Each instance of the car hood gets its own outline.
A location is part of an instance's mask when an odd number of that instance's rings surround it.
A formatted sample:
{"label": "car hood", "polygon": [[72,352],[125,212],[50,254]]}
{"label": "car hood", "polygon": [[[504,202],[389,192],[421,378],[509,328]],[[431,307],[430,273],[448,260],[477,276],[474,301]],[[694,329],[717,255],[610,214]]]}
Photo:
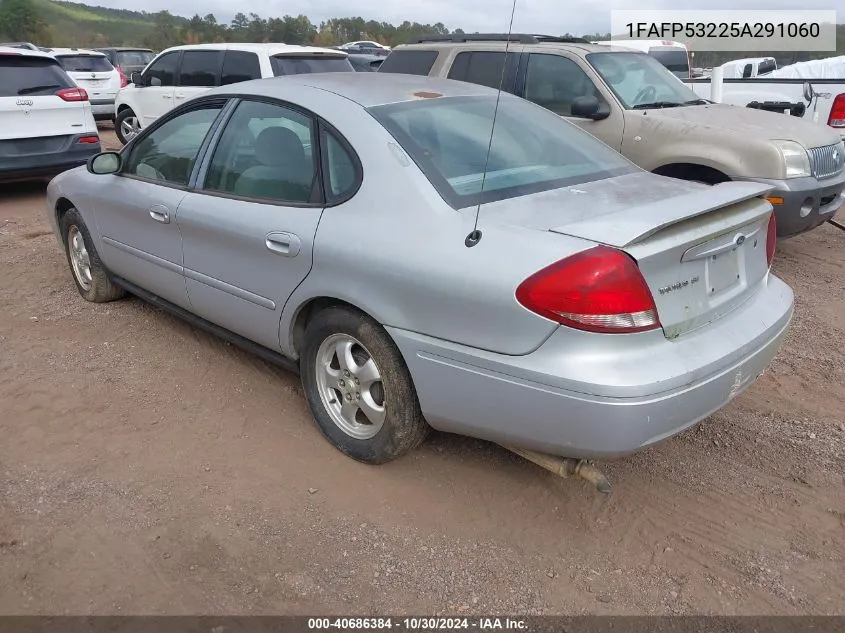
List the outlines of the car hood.
{"label": "car hood", "polygon": [[621,248],[642,240],[663,228],[689,218],[704,214],[748,199],[765,195],[773,187],[755,182],[728,182],[713,186],[661,176],[647,172],[639,172],[482,205],[479,217],[480,223],[496,222],[569,235]]}
{"label": "car hood", "polygon": [[737,144],[752,140],[796,140],[808,149],[837,143],[840,139],[839,135],[826,127],[789,115],[724,104],[710,104],[700,106],[690,106],[648,110],[646,116],[681,122],[687,125],[695,125],[710,128],[724,136],[724,132],[728,132],[731,136],[738,135]]}

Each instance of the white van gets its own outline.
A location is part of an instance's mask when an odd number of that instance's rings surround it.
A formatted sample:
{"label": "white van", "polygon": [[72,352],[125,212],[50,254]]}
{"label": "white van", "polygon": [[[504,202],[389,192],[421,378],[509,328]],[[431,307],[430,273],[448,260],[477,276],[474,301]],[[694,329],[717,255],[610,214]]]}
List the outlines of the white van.
{"label": "white van", "polygon": [[176,46],[164,50],[155,57],[142,72],[132,72],[128,86],[119,91],[115,104],[115,132],[124,145],[139,132],[171,109],[198,95],[215,87],[250,80],[284,75],[329,72],[355,72],[346,52],[335,49],[271,43],[234,43],[230,44],[205,44]]}
{"label": "white van", "polygon": [[691,75],[688,50],[685,44],[676,41],[666,40],[643,40],[625,40],[593,41],[594,44],[613,46],[632,49],[647,53],[657,59],[664,66],[680,79],[689,79]]}

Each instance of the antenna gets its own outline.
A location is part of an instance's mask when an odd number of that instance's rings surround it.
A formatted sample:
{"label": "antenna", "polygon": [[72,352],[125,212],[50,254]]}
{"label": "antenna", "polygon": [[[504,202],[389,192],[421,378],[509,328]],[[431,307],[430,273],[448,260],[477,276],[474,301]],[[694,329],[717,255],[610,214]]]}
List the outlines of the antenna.
{"label": "antenna", "polygon": [[[495,127],[501,93],[505,75],[508,64],[508,55],[515,12],[516,0],[513,0],[512,9],[508,30],[508,36],[506,42],[503,66],[498,89],[494,111],[489,142],[486,155],[479,196],[483,195]],[[465,246],[472,247],[478,244],[483,233],[478,228],[478,223],[481,203],[481,199],[479,199],[475,214],[474,229],[465,237]]]}

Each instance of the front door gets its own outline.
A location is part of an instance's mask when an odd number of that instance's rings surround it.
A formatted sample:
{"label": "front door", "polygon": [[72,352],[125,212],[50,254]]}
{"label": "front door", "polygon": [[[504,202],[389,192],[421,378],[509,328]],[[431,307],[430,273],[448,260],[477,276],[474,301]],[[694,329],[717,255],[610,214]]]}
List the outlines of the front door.
{"label": "front door", "polygon": [[142,128],[147,127],[174,107],[174,95],[177,69],[181,51],[175,51],[165,54],[154,61],[144,73],[144,86],[138,88],[135,98],[136,114],[139,118]]}
{"label": "front door", "polygon": [[311,116],[279,104],[244,100],[238,106],[222,131],[197,191],[188,194],[180,206],[177,222],[182,234],[186,282],[193,313],[272,349],[279,350],[279,326],[282,310],[287,300],[311,270],[313,241],[323,208],[317,161],[315,122]]}
{"label": "front door", "polygon": [[101,177],[113,180],[106,186],[97,188],[103,195],[92,199],[98,229],[102,239],[102,259],[112,272],[165,299],[184,308],[189,307],[182,265],[182,240],[177,222],[177,218],[200,147],[225,102],[218,102],[197,107],[167,120],[137,139],[125,155],[119,174]]}
{"label": "front door", "polygon": [[184,102],[207,91],[216,86],[220,85],[220,72],[223,61],[223,51],[193,50],[188,50],[183,53],[178,74],[174,96],[174,105],[179,106]]}
{"label": "front door", "polygon": [[[621,151],[624,129],[624,116],[618,107],[599,89],[594,81],[575,60],[560,54],[531,53],[528,58],[522,97],[543,106],[577,125],[617,151]],[[574,116],[571,111],[573,101],[579,97],[596,97],[604,109],[610,113],[608,117],[598,120]]]}

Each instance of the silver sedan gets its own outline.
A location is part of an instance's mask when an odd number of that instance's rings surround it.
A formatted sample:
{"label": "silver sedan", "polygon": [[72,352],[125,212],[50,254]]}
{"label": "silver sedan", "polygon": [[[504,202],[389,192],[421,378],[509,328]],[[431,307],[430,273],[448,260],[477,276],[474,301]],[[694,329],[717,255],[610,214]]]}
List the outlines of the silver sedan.
{"label": "silver sedan", "polygon": [[336,73],[257,80],[217,88],[169,112],[117,153],[105,152],[50,182],[47,211],[81,296],[100,303],[133,293],[300,373],[308,403],[320,430],[341,452],[366,463],[384,463],[420,444],[430,427],[554,455],[580,458],[621,456],[668,438],[707,417],[752,384],[775,356],[793,314],[793,291],[770,272],[775,246],[775,220],[763,184],[734,182],[711,187],[645,173],[610,148],[544,108],[505,93],[497,105],[497,91],[467,83],[393,74]]}

